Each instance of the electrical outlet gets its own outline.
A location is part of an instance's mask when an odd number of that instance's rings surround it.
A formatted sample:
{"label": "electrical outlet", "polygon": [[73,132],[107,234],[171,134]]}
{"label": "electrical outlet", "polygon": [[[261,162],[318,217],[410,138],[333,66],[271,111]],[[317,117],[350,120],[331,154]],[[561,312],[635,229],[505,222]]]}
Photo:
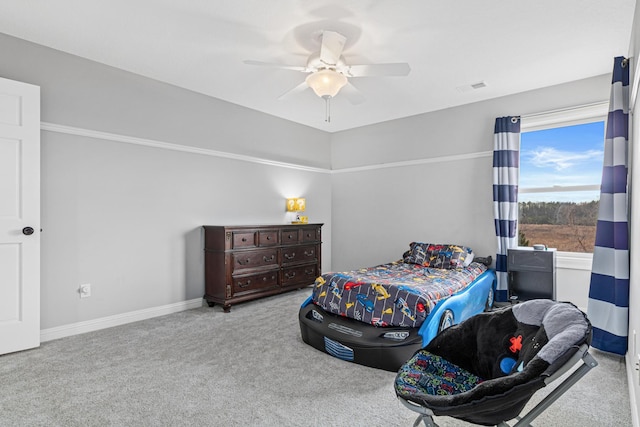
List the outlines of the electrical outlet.
{"label": "electrical outlet", "polygon": [[80,299],[81,298],[86,298],[91,296],[91,285],[89,284],[81,284],[79,288]]}

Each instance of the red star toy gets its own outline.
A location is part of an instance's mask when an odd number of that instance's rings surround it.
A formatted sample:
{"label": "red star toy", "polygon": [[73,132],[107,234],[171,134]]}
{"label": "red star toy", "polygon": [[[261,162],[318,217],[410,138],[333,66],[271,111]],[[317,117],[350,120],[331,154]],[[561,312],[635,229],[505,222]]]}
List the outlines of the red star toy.
{"label": "red star toy", "polygon": [[509,349],[512,353],[516,353],[521,350],[522,346],[522,335],[520,335],[516,337],[511,337],[510,340],[511,345]]}

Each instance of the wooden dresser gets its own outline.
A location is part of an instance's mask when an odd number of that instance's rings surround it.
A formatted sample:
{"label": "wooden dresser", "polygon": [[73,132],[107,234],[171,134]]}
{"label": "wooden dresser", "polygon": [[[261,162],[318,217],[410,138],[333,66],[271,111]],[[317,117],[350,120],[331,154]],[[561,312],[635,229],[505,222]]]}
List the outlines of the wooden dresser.
{"label": "wooden dresser", "polygon": [[229,312],[233,304],[312,285],[321,272],[321,228],[323,224],[306,224],[294,225],[237,226],[204,226],[205,278],[205,298],[210,308],[216,303],[222,304],[225,312]]}

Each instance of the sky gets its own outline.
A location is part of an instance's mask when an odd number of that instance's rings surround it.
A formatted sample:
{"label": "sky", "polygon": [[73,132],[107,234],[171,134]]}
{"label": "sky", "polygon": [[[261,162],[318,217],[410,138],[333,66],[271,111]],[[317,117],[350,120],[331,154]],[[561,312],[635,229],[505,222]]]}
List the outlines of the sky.
{"label": "sky", "polygon": [[600,185],[601,181],[604,152],[604,121],[522,133],[521,137],[519,194],[518,198],[520,202],[529,201],[564,201],[585,202],[599,199],[599,191],[531,193],[522,193],[525,188],[582,185]]}

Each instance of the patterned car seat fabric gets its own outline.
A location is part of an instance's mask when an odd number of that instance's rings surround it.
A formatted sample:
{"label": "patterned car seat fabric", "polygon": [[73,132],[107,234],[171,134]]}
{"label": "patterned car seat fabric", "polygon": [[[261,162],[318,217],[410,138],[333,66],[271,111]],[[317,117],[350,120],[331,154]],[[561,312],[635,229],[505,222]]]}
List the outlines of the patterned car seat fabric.
{"label": "patterned car seat fabric", "polygon": [[401,367],[396,377],[395,388],[397,396],[430,409],[436,415],[446,415],[481,425],[494,425],[517,416],[534,393],[545,385],[545,379],[566,363],[582,344],[590,344],[591,326],[584,313],[572,304],[547,300],[532,300],[491,312],[479,314],[442,332]]}

